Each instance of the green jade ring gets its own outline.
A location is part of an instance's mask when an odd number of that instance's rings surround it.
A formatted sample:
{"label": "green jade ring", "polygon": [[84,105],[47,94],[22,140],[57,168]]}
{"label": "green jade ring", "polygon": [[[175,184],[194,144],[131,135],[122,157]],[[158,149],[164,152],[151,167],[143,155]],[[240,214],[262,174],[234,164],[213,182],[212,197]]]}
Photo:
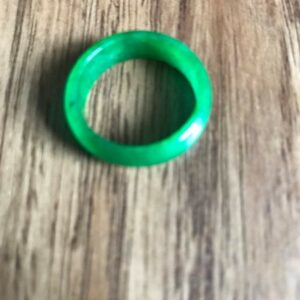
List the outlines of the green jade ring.
{"label": "green jade ring", "polygon": [[[193,51],[180,41],[164,34],[150,31],[132,31],[112,35],[100,41],[87,50],[78,60],[69,75],[65,89],[64,109],[66,118],[71,130],[81,145],[90,153],[100,159],[109,163],[127,166],[148,166],[166,162],[186,152],[201,136],[210,118],[212,107],[212,89],[209,77],[204,66]],[[190,116],[180,128],[164,139],[150,144],[140,145],[129,145],[121,144],[108,140],[94,132],[87,123],[85,116],[85,107],[91,89],[102,73],[116,64],[133,59],[143,59],[160,61],[168,64],[182,73],[191,85],[195,98],[194,106]]]}

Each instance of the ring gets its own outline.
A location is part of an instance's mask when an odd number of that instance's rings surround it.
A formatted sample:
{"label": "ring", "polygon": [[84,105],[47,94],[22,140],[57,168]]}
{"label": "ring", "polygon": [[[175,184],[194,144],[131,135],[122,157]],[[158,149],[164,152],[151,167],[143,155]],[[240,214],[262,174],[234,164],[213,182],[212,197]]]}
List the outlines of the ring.
{"label": "ring", "polygon": [[[72,132],[80,144],[90,153],[100,159],[109,163],[127,166],[148,166],[166,162],[184,153],[199,139],[207,125],[211,114],[212,106],[212,86],[207,72],[204,66],[193,51],[181,41],[161,33],[149,31],[129,31],[131,32],[118,33],[103,39],[91,47],[80,57],[71,71],[66,82],[64,100],[64,111],[67,122]],[[145,145],[124,145],[109,140],[94,132],[87,122],[85,115],[85,106],[91,90],[101,74],[116,64],[126,61],[131,59],[144,59],[160,61],[172,66],[184,75],[193,90],[195,101],[191,114],[183,125],[177,130],[164,139]]]}

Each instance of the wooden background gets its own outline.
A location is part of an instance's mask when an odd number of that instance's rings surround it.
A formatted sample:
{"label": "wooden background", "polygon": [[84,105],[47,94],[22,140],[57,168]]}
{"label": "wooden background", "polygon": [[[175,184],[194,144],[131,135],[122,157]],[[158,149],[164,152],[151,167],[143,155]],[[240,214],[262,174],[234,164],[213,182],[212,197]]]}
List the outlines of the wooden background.
{"label": "wooden background", "polygon": [[[300,4],[299,0],[55,0],[0,0],[0,291],[0,300],[136,300],[263,299],[278,300],[300,299]],[[130,169],[106,165],[90,157],[76,145],[66,127],[61,111],[62,91],[66,77],[76,58],[92,43],[109,34],[130,29],[148,29],[161,31],[184,40],[203,60],[211,75],[215,93],[212,120],[201,141],[186,155],[168,164],[150,168]],[[180,103],[182,92],[172,81],[178,74],[162,64],[136,61],[123,64],[108,72],[94,90],[88,109],[88,118],[96,130],[113,139],[129,143],[148,142],[163,136],[180,124]]]}

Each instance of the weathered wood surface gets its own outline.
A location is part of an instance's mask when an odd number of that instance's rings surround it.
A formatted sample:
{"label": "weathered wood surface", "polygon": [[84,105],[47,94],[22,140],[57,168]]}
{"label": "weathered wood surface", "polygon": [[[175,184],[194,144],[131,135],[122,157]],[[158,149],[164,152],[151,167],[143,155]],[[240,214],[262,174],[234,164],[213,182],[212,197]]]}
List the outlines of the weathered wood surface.
{"label": "weathered wood surface", "polygon": [[[44,0],[0,0],[0,243],[0,300],[140,300],[259,299],[280,300],[300,299],[300,4],[298,0],[207,0],[97,0],[48,1]],[[65,79],[71,66],[82,51],[105,35],[130,29],[148,29],[162,31],[184,40],[202,59],[210,72],[214,87],[214,109],[211,122],[201,141],[186,155],[168,164],[152,168],[130,169],[106,165],[93,159],[79,149],[67,130],[62,117],[61,97]],[[105,135],[124,142],[147,142],[148,137],[158,138],[166,134],[175,123],[170,118],[180,110],[180,90],[169,88],[172,70],[158,64],[134,62],[122,65],[109,72],[97,87],[89,107],[89,120]]]}

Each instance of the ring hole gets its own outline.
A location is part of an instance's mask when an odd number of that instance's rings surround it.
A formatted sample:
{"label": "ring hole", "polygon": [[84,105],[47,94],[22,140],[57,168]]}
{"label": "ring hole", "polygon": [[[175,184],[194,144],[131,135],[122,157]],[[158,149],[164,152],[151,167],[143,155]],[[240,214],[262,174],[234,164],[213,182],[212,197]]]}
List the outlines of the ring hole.
{"label": "ring hole", "polygon": [[91,92],[86,110],[86,114],[87,122],[95,132],[110,140],[123,144],[138,145],[152,143],[164,139],[180,128],[187,120],[192,113],[195,103],[194,94],[190,85],[183,75],[173,68],[166,64],[161,62],[140,60],[131,60],[117,65],[103,74],[100,79],[98,79]]}

